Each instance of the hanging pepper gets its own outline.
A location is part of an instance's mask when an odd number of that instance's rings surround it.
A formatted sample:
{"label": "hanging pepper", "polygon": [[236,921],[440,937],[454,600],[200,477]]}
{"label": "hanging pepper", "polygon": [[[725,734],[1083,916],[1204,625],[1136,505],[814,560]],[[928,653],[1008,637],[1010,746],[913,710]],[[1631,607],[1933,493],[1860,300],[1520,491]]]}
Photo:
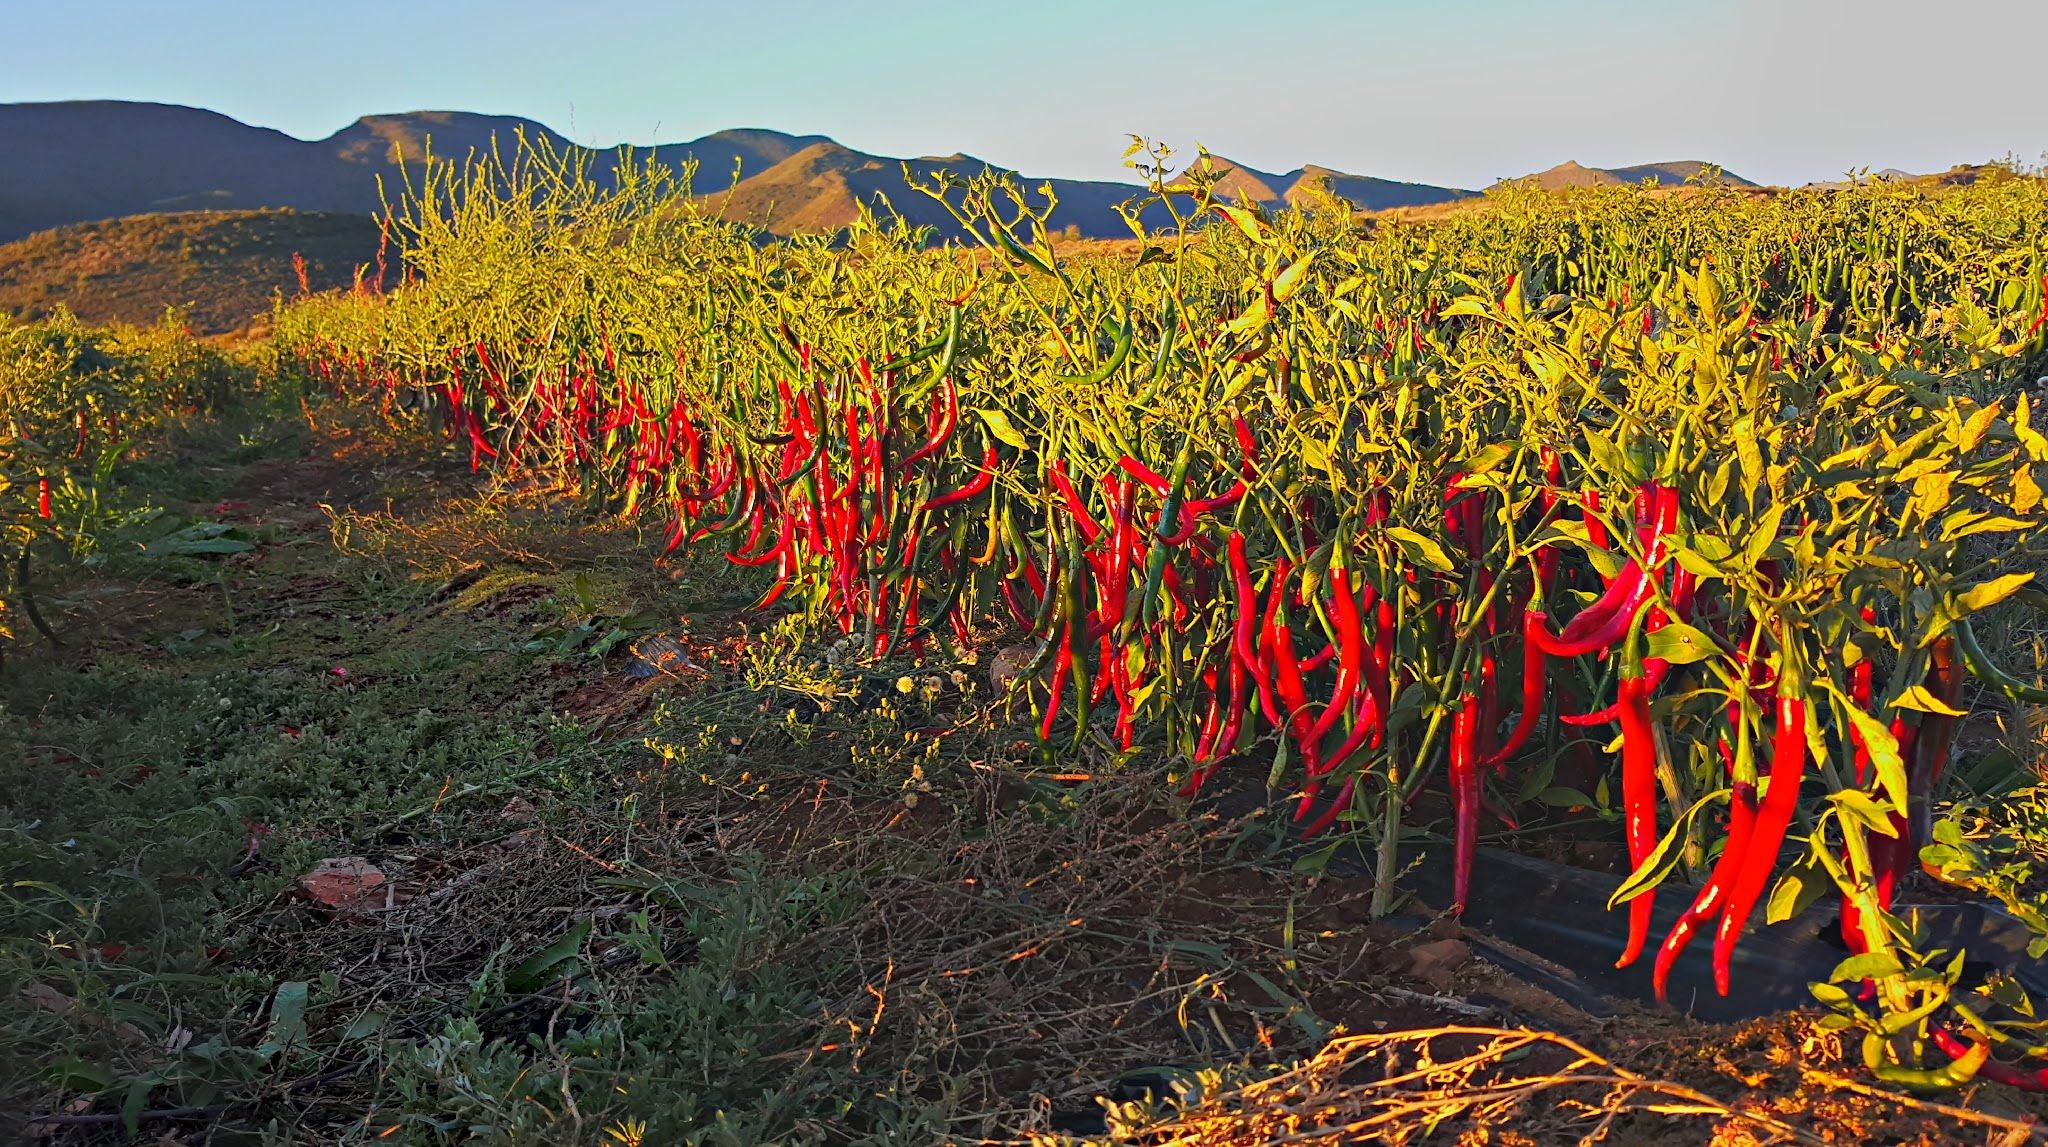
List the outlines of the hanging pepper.
{"label": "hanging pepper", "polygon": [[1255,644],[1254,628],[1258,623],[1258,604],[1249,569],[1245,541],[1241,532],[1232,532],[1228,544],[1228,554],[1236,596],[1235,606],[1234,651],[1239,663],[1251,674],[1256,685],[1261,708],[1269,723],[1279,727],[1282,723],[1274,695],[1273,683],[1265,662],[1259,657]]}
{"label": "hanging pepper", "polygon": [[1769,778],[1729,894],[1728,905],[1717,926],[1714,954],[1714,972],[1717,990],[1724,996],[1728,995],[1732,951],[1774,870],[1780,848],[1796,807],[1806,759],[1806,702],[1800,691],[1804,685],[1794,667],[1788,664],[1780,670],[1777,700],[1777,723]]}
{"label": "hanging pepper", "polygon": [[1523,654],[1521,711],[1506,740],[1483,760],[1482,767],[1498,770],[1527,743],[1542,713],[1546,689],[1547,655],[1535,632],[1545,627],[1546,619],[1540,607],[1524,613],[1522,640]]}
{"label": "hanging pepper", "polygon": [[950,492],[931,499],[920,508],[920,513],[928,512],[971,499],[986,491],[992,483],[998,457],[996,448],[993,444],[986,446],[980,467],[974,477],[962,486]]}
{"label": "hanging pepper", "polygon": [[1650,596],[1652,571],[1663,561],[1663,539],[1677,528],[1678,490],[1662,486],[1656,491],[1655,517],[1642,560],[1628,562],[1599,600],[1576,616],[1554,637],[1546,624],[1534,632],[1548,654],[1557,657],[1576,657],[1608,648],[1624,635],[1641,605]]}
{"label": "hanging pepper", "polygon": [[1480,706],[1477,694],[1468,689],[1459,699],[1453,721],[1448,753],[1448,780],[1452,796],[1454,823],[1453,865],[1454,881],[1452,913],[1462,913],[1468,901],[1482,805],[1480,764],[1477,746]]}
{"label": "hanging pepper", "polygon": [[[1622,781],[1625,835],[1632,871],[1638,871],[1654,850],[1657,842],[1656,734],[1650,708],[1650,690],[1643,662],[1641,641],[1647,607],[1633,617],[1623,650],[1617,683],[1617,707],[1622,739]],[[1638,958],[1646,942],[1651,921],[1655,887],[1643,890],[1631,900],[1627,947],[1615,966],[1627,967]]]}
{"label": "hanging pepper", "polygon": [[[1669,972],[1697,932],[1705,925],[1722,917],[1745,859],[1757,813],[1757,776],[1747,728],[1743,718],[1740,692],[1731,692],[1727,720],[1736,729],[1737,745],[1724,748],[1731,777],[1730,809],[1723,849],[1705,884],[1676,922],[1661,945],[1654,964],[1653,985],[1658,1000],[1666,1003]],[[1736,691],[1749,690],[1751,675],[1746,644],[1738,649]]]}

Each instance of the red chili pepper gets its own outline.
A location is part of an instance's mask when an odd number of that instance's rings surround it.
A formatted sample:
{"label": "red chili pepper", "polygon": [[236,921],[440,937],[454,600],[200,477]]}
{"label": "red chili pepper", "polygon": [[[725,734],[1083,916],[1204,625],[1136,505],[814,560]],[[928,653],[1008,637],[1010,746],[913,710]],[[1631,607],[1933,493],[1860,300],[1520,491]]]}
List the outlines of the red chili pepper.
{"label": "red chili pepper", "polygon": [[1340,653],[1339,668],[1330,700],[1307,734],[1307,743],[1319,756],[1321,744],[1348,709],[1363,678],[1366,654],[1357,600],[1349,587],[1349,572],[1343,564],[1341,550],[1329,570],[1332,595],[1332,606],[1338,639],[1333,648]]}
{"label": "red chili pepper", "polygon": [[[761,566],[775,560],[792,546],[794,517],[786,512],[782,514],[776,541],[767,549],[757,554],[747,554],[744,546],[740,551],[726,554],[729,562],[740,566]],[[760,521],[766,518],[765,514],[758,519],[755,527],[758,533]],[[749,538],[748,546],[753,545],[753,538]]]}
{"label": "red chili pepper", "polygon": [[1118,466],[1131,477],[1162,497],[1168,496],[1170,485],[1167,479],[1127,454],[1118,458]]}
{"label": "red chili pepper", "polygon": [[[1064,470],[1063,464],[1055,459],[1047,474],[1058,493],[1062,496],[1080,532],[1083,541],[1090,544],[1094,543],[1102,532],[1089,513],[1084,502]],[[992,455],[994,447],[989,447]]]}
{"label": "red chili pepper", "polygon": [[1049,742],[1060,708],[1060,700],[1073,663],[1073,648],[1065,631],[1052,639],[1060,642],[1055,658],[1053,675],[1049,688],[1049,694],[1039,731],[1041,742]]}
{"label": "red chili pepper", "polygon": [[1454,881],[1452,913],[1462,913],[1468,901],[1482,802],[1477,736],[1480,714],[1479,698],[1469,690],[1459,700],[1459,708],[1454,716],[1449,745],[1448,775],[1455,823],[1453,861]]}
{"label": "red chili pepper", "polygon": [[927,501],[920,509],[919,513],[925,513],[971,499],[986,491],[992,483],[998,458],[996,448],[991,445],[985,448],[980,468],[974,477],[960,488]]}
{"label": "red chili pepper", "polygon": [[1269,673],[1254,644],[1254,628],[1258,619],[1258,604],[1248,565],[1245,540],[1241,532],[1234,532],[1230,535],[1228,554],[1236,592],[1236,621],[1234,629],[1234,650],[1239,663],[1252,675],[1257,687],[1261,708],[1269,723],[1278,728],[1282,723],[1275,700],[1273,686]]}
{"label": "red chili pepper", "polygon": [[1707,880],[1660,946],[1654,965],[1653,984],[1657,999],[1667,1003],[1667,984],[1670,971],[1701,926],[1720,917],[1726,909],[1728,898],[1743,860],[1754,825],[1757,804],[1755,783],[1739,779],[1733,785],[1726,839],[1721,853]]}
{"label": "red chili pepper", "polygon": [[1589,540],[1593,545],[1602,549],[1608,548],[1610,539],[1603,519],[1598,516],[1601,505],[1601,496],[1599,490],[1587,490],[1581,495],[1582,521],[1588,533]]}
{"label": "red chili pepper", "polygon": [[1624,635],[1633,617],[1651,591],[1650,575],[1663,559],[1663,539],[1677,528],[1678,490],[1666,487],[1657,491],[1654,530],[1641,562],[1631,560],[1606,590],[1601,599],[1573,618],[1558,635],[1552,636],[1546,624],[1534,632],[1548,654],[1558,657],[1576,657],[1608,648]]}
{"label": "red chili pepper", "polygon": [[1521,712],[1506,741],[1484,759],[1481,767],[1498,769],[1527,743],[1540,717],[1545,695],[1546,653],[1533,631],[1545,629],[1546,625],[1545,615],[1540,611],[1527,611],[1523,619],[1523,652]]}
{"label": "red chili pepper", "polygon": [[1781,672],[1777,705],[1777,721],[1769,783],[1758,809],[1729,897],[1728,906],[1717,927],[1714,954],[1714,971],[1717,989],[1722,996],[1728,995],[1730,959],[1736,942],[1776,865],[1778,853],[1796,807],[1805,764],[1806,746],[1805,725],[1806,707],[1804,698],[1793,691],[1800,687],[1793,674]]}
{"label": "red chili pepper", "polygon": [[1314,821],[1304,828],[1301,835],[1303,839],[1310,839],[1327,830],[1351,806],[1356,780],[1355,774],[1345,779],[1328,809]]}
{"label": "red chili pepper", "polygon": [[917,463],[933,456],[944,448],[957,428],[958,420],[957,393],[951,378],[942,379],[939,390],[933,397],[933,410],[928,419],[930,429],[924,444],[897,464],[898,473],[904,472]]}
{"label": "red chili pepper", "polygon": [[[1631,630],[1623,648],[1617,686],[1622,742],[1622,777],[1625,835],[1632,871],[1639,869],[1655,849],[1657,838],[1656,809],[1657,797],[1655,732],[1650,709],[1650,695],[1639,643],[1644,616],[1640,612],[1631,624]],[[1626,967],[1638,958],[1647,940],[1655,894],[1654,888],[1642,892],[1629,901],[1630,919],[1627,947],[1615,966]]]}
{"label": "red chili pepper", "polygon": [[[1973,1077],[2030,1092],[2048,1091],[2048,1068],[2031,1072],[1986,1058],[1977,1068]],[[1959,1060],[1978,1050],[1973,1044],[1958,1037],[1946,1027],[1937,1025],[1931,1029],[1932,1038],[1942,1052],[1952,1060]]]}
{"label": "red chili pepper", "polygon": [[40,518],[44,520],[53,520],[53,514],[50,481],[45,477],[39,478],[38,513]]}
{"label": "red chili pepper", "polygon": [[1294,739],[1302,754],[1305,771],[1312,777],[1320,774],[1320,761],[1314,745],[1308,743],[1309,721],[1305,684],[1300,673],[1300,662],[1294,653],[1290,621],[1287,612],[1288,585],[1292,569],[1291,563],[1284,556],[1276,563],[1269,591],[1264,640],[1266,650],[1274,665],[1274,684],[1283,708],[1281,725]]}

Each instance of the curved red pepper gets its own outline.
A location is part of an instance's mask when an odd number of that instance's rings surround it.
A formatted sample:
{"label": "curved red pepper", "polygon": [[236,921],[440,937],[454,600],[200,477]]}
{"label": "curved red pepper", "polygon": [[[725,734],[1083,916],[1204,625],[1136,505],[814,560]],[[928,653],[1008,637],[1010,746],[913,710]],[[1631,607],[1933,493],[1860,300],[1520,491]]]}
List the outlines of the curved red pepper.
{"label": "curved red pepper", "polygon": [[[1624,649],[1617,685],[1619,718],[1622,738],[1622,782],[1625,835],[1632,872],[1640,868],[1654,850],[1657,842],[1657,797],[1655,733],[1650,707],[1650,693],[1638,642],[1643,622],[1638,614]],[[1655,894],[1653,887],[1631,898],[1628,940],[1617,967],[1627,967],[1638,958],[1647,940]]]}
{"label": "curved red pepper", "polygon": [[1475,693],[1468,691],[1459,698],[1459,708],[1454,716],[1449,745],[1448,778],[1452,797],[1454,820],[1453,873],[1454,881],[1452,913],[1462,913],[1468,901],[1482,802],[1477,740],[1479,701]]}
{"label": "curved red pepper", "polygon": [[1258,619],[1258,604],[1248,565],[1245,540],[1241,532],[1233,532],[1228,542],[1228,555],[1236,593],[1236,622],[1234,630],[1234,650],[1238,660],[1251,674],[1256,684],[1262,711],[1270,723],[1278,728],[1282,723],[1275,700],[1270,675],[1255,646],[1253,629]]}
{"label": "curved red pepper", "polygon": [[1523,620],[1523,655],[1521,712],[1507,739],[1483,760],[1482,767],[1498,769],[1527,743],[1540,717],[1545,698],[1547,655],[1541,643],[1532,631],[1545,629],[1546,625],[1545,615],[1539,611],[1527,611]]}
{"label": "curved red pepper", "polygon": [[1550,635],[1546,624],[1535,634],[1551,656],[1578,657],[1610,647],[1624,635],[1639,606],[1650,596],[1651,584],[1649,573],[1663,561],[1663,538],[1677,528],[1678,493],[1675,488],[1661,487],[1657,490],[1654,532],[1641,562],[1631,560],[1598,600],[1574,617],[1557,636]]}
{"label": "curved red pepper", "polygon": [[897,464],[899,473],[942,450],[950,439],[958,424],[957,392],[950,378],[943,378],[940,385],[940,392],[934,395],[935,411],[930,420],[931,429],[924,444]]}
{"label": "curved red pepper", "polygon": [[1170,485],[1167,479],[1127,454],[1118,458],[1117,465],[1132,478],[1163,497],[1169,493]]}
{"label": "curved red pepper", "polygon": [[1729,897],[1728,906],[1717,926],[1713,968],[1718,992],[1727,996],[1730,978],[1729,965],[1735,944],[1775,868],[1778,854],[1796,807],[1805,764],[1806,746],[1805,725],[1806,707],[1804,698],[1788,691],[1795,687],[1788,674],[1782,674],[1777,704],[1777,721],[1769,783],[1759,807]]}
{"label": "curved red pepper", "polygon": [[925,513],[971,499],[986,491],[992,483],[998,456],[996,448],[991,445],[985,448],[980,468],[976,475],[960,488],[927,501],[920,509],[919,513]]}
{"label": "curved red pepper", "polygon": [[[1102,531],[1089,513],[1083,500],[1065,471],[1062,463],[1055,460],[1047,472],[1049,478],[1066,503],[1070,513],[1074,519],[1084,541],[1090,544],[1094,543]],[[993,455],[993,446],[989,451]]]}
{"label": "curved red pepper", "polygon": [[1339,668],[1331,698],[1321,715],[1308,732],[1308,743],[1319,750],[1322,742],[1347,710],[1363,678],[1366,654],[1358,602],[1350,590],[1348,569],[1341,565],[1333,565],[1329,571],[1332,593],[1332,610],[1338,633]]}
{"label": "curved red pepper", "polygon": [[[1989,1081],[2029,1092],[2048,1092],[2048,1068],[2031,1072],[1987,1058],[1977,1069],[1973,1078]],[[1932,1038],[1942,1052],[1952,1060],[1959,1060],[1973,1051],[1972,1044],[1960,1038],[1944,1026],[1936,1025],[1931,1030]]]}
{"label": "curved red pepper", "polygon": [[1668,934],[1658,951],[1653,968],[1653,985],[1658,1002],[1667,1002],[1667,984],[1670,971],[1702,925],[1719,918],[1726,909],[1728,898],[1743,860],[1754,824],[1757,804],[1755,784],[1739,780],[1734,783],[1726,837],[1722,851],[1708,879]]}

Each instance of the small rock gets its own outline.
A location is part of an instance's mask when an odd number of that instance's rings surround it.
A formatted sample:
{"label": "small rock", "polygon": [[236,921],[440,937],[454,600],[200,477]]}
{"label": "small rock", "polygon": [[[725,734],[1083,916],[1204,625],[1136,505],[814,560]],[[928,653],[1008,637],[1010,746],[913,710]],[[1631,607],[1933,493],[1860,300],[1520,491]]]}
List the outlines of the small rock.
{"label": "small rock", "polygon": [[1421,945],[1409,950],[1408,954],[1411,961],[1410,973],[1440,991],[1450,988],[1454,981],[1456,972],[1471,960],[1472,952],[1464,942],[1454,939],[1444,939]]}
{"label": "small rock", "polygon": [[386,898],[384,874],[361,857],[326,858],[297,880],[299,889],[318,906],[336,912],[362,911],[380,906]]}
{"label": "small rock", "polygon": [[632,658],[625,675],[632,679],[646,679],[661,675],[676,676],[686,671],[703,672],[703,668],[691,660],[685,647],[674,637],[667,635],[653,635],[634,642],[630,647]]}
{"label": "small rock", "polygon": [[1014,644],[998,650],[991,659],[989,669],[989,679],[999,695],[1007,691],[1013,681],[1022,676],[1025,670],[1037,656],[1038,650],[1033,644]]}

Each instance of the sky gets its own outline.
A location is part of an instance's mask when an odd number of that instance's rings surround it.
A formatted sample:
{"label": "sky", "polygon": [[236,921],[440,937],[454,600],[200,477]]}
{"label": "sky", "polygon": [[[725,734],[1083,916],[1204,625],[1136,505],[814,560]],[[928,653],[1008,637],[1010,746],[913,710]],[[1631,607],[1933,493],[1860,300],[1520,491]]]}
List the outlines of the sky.
{"label": "sky", "polygon": [[736,126],[825,134],[861,151],[901,156],[963,152],[1036,176],[1120,179],[1123,146],[1133,132],[1278,173],[1311,163],[1354,173],[1473,188],[1573,159],[1593,167],[1700,158],[1762,183],[1835,179],[1854,169],[1928,171],[2010,155],[2037,164],[2048,149],[2039,49],[2048,39],[2048,0],[1033,0],[755,0],[629,4],[623,0],[351,0],[346,4],[250,0],[0,0],[0,102],[106,98],[192,104],[308,139],[329,135],[364,114],[432,109],[528,116],[586,145],[673,142]]}

